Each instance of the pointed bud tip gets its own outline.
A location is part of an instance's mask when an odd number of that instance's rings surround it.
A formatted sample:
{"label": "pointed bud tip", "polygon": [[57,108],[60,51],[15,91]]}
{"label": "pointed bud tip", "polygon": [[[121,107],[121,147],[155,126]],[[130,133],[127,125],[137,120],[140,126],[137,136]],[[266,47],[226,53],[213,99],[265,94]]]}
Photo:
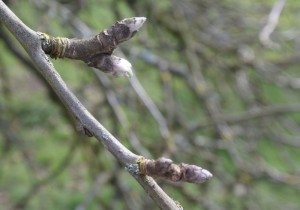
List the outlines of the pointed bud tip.
{"label": "pointed bud tip", "polygon": [[144,17],[131,17],[133,18],[128,18],[124,19],[121,21],[119,22],[128,26],[131,32],[132,33],[139,30],[142,26],[146,20],[148,18]]}
{"label": "pointed bud tip", "polygon": [[208,170],[204,169],[202,169],[202,172],[206,178],[206,180],[208,180],[212,178],[213,176]]}

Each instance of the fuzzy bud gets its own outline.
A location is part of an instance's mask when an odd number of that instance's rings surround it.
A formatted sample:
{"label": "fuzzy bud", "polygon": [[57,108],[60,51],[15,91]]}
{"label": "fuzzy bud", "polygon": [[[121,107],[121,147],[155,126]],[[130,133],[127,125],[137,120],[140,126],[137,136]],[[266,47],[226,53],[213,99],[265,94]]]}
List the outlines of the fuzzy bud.
{"label": "fuzzy bud", "polygon": [[129,62],[125,59],[118,57],[114,56],[110,56],[113,58],[111,58],[113,63],[113,69],[111,73],[112,75],[117,76],[121,76],[132,77],[133,73],[132,70],[132,66],[130,62]]}
{"label": "fuzzy bud", "polygon": [[162,178],[175,182],[183,181],[193,183],[198,183],[196,184],[202,183],[212,178],[213,176],[209,171],[200,167],[199,166],[182,163],[180,165],[174,164],[172,160],[163,157],[156,160],[150,160],[143,158],[139,159],[138,163],[141,175],[148,175],[150,176]]}
{"label": "fuzzy bud", "polygon": [[131,36],[135,34],[142,26],[146,20],[146,18],[144,17],[135,17],[131,18],[127,18],[120,21],[117,23],[124,24],[129,28],[131,34],[132,34]]}
{"label": "fuzzy bud", "polygon": [[127,60],[113,55],[103,54],[97,54],[97,55],[87,61],[88,66],[96,68],[106,73],[110,74],[114,76],[123,76],[130,77],[133,75],[132,70],[132,65]]}
{"label": "fuzzy bud", "polygon": [[194,165],[190,165],[182,163],[180,166],[182,173],[182,181],[184,181],[192,183],[202,183],[212,178],[213,176],[209,171],[198,166]]}

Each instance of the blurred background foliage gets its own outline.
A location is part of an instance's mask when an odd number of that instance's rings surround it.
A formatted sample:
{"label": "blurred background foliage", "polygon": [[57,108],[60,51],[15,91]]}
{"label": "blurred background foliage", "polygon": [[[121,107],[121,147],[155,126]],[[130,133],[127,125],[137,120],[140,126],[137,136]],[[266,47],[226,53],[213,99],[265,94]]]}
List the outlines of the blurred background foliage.
{"label": "blurred background foliage", "polygon": [[[131,79],[107,77],[104,73],[88,68],[81,62],[65,59],[52,61],[65,81],[94,116],[125,145],[135,152],[152,158],[169,157],[177,162],[185,162],[200,165],[215,174],[213,180],[201,185],[168,183],[158,180],[165,191],[187,209],[300,209],[300,69],[300,1],[286,1],[230,0],[223,1],[209,0],[162,0],[158,1],[116,0],[56,0],[31,0],[27,1],[11,0],[6,2],[19,18],[35,30],[45,32],[55,36],[86,37],[93,35],[121,19],[133,16],[144,16],[148,18],[147,23],[134,38],[121,46],[119,53],[127,58],[134,65],[136,77]],[[0,39],[0,209],[158,209],[141,188],[109,153],[94,139],[77,134],[67,113],[59,101],[34,68],[22,48],[1,25]],[[273,19],[268,18],[273,7]],[[269,34],[263,31],[271,28]]]}

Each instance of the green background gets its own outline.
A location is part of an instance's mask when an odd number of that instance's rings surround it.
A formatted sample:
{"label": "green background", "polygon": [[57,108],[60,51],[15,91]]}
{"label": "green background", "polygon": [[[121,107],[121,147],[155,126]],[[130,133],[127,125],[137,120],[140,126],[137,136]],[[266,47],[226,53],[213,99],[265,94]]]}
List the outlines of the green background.
{"label": "green background", "polygon": [[[145,16],[147,21],[138,34],[120,47],[122,51],[133,66],[137,77],[163,118],[158,120],[149,111],[127,78],[116,78],[99,73],[102,80],[82,62],[65,59],[52,60],[59,73],[78,98],[99,121],[126,146],[137,154],[142,154],[150,158],[167,157],[178,163],[183,162],[198,165],[211,171],[215,178],[201,185],[185,183],[172,183],[162,180],[157,180],[163,189],[186,209],[300,209],[300,93],[299,47],[300,39],[300,2],[295,0],[286,2],[275,29],[270,38],[276,45],[266,46],[259,41],[259,34],[268,21],[268,16],[276,1],[231,0],[221,1],[212,0],[160,1],[113,0],[43,1],[24,1],[10,0],[9,6],[23,22],[33,29],[53,35],[80,38],[91,32],[95,34],[126,17]],[[70,118],[59,101],[52,96],[34,68],[26,66],[7,46],[7,41],[1,34],[0,41],[0,209],[20,208],[27,209],[159,209],[137,183],[103,146],[93,138],[88,138],[76,132]],[[29,60],[21,46],[2,25],[0,30],[10,38],[10,42],[25,59]],[[116,104],[110,102],[107,96],[112,93],[116,100]],[[255,112],[259,112],[258,117],[252,117]],[[177,68],[184,73],[175,73]],[[266,114],[270,109],[272,114]]]}

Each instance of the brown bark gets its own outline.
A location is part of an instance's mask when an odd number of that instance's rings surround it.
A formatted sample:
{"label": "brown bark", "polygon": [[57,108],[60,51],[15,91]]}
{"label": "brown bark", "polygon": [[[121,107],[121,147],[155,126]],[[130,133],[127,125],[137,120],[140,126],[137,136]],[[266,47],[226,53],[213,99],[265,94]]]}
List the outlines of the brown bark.
{"label": "brown bark", "polygon": [[[128,40],[133,37],[146,20],[146,18],[142,17],[134,17],[119,21],[109,28],[104,30],[95,36],[90,38],[84,39],[57,37],[52,37],[44,33],[39,33],[42,41],[42,48],[46,54],[48,54],[53,58],[68,58],[72,59],[81,60],[85,62],[88,66],[96,68],[108,73],[115,75],[122,75],[131,76],[131,66],[129,62],[124,59],[116,57],[111,55],[116,47],[121,43]],[[129,71],[129,74],[125,73]]]}

